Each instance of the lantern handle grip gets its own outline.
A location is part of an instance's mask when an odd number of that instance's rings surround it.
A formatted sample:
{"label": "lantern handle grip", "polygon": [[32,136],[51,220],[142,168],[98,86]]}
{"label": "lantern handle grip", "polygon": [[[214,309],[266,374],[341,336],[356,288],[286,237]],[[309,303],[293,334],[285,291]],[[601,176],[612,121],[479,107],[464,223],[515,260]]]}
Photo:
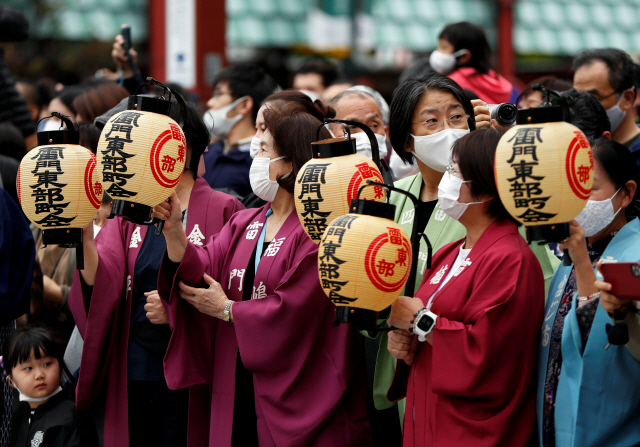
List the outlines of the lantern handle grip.
{"label": "lantern handle grip", "polygon": [[[343,124],[348,130],[348,126],[354,126],[359,128],[364,131],[368,138],[371,144],[372,152],[372,158],[375,164],[382,173],[382,167],[380,161],[379,152],[379,148],[377,140],[372,130],[366,125],[362,123],[356,121],[346,120],[341,120],[330,118],[325,118],[324,123],[327,124],[332,123],[336,123]],[[351,138],[350,130],[349,132],[349,138]]]}
{"label": "lantern handle grip", "polygon": [[60,119],[66,126],[68,130],[78,131],[78,125],[77,120],[73,119],[77,123],[74,125],[71,117],[58,112],[51,112],[53,113],[49,116],[39,119],[36,125],[36,130],[40,122],[44,120],[49,118],[56,117]]}

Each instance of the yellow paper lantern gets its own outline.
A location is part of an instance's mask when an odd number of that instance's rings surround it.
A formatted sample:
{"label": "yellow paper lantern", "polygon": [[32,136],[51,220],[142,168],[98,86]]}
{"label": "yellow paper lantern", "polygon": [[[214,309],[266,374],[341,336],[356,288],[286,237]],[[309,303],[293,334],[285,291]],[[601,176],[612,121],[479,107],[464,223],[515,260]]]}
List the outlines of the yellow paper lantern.
{"label": "yellow paper lantern", "polygon": [[130,96],[129,101],[129,109],[114,115],[106,124],[101,134],[97,150],[98,166],[105,191],[114,199],[113,209],[112,213],[139,224],[149,224],[152,208],[167,199],[178,184],[186,162],[187,148],[185,136],[180,126],[167,115],[170,102],[162,99],[136,96]]}
{"label": "yellow paper lantern", "polygon": [[[312,143],[314,158],[308,161],[300,170],[296,179],[294,195],[296,211],[305,231],[314,242],[319,243],[328,223],[337,217],[348,213],[351,200],[357,197],[359,189],[366,184],[366,180],[371,180],[383,183],[383,178],[378,168],[372,160],[363,155],[355,153],[355,139],[333,138]],[[359,197],[364,199],[382,202],[386,200],[386,193],[382,187],[377,186],[373,188],[366,188]]]}
{"label": "yellow paper lantern", "polygon": [[402,291],[408,278],[412,261],[412,249],[410,239],[405,230],[391,219],[361,214],[346,214],[332,221],[324,233],[319,248],[318,261],[319,277],[323,288],[328,297],[338,308],[337,320],[347,322],[352,320],[351,315],[362,322],[370,323],[369,327],[375,325],[377,313],[390,306],[397,298]]}
{"label": "yellow paper lantern", "polygon": [[102,199],[103,188],[96,170],[96,157],[87,149],[76,144],[51,144],[39,146],[27,153],[20,163],[17,180],[17,187],[20,203],[27,218],[43,231],[43,243],[48,244],[56,244],[66,246],[77,246],[81,241],[82,228],[93,219]]}
{"label": "yellow paper lantern", "polygon": [[580,213],[589,198],[593,182],[594,171],[593,158],[588,140],[578,128],[566,122],[552,122],[548,123],[517,125],[507,131],[500,140],[495,154],[495,176],[499,194],[502,202],[509,213],[517,220],[526,226],[530,240],[539,240],[556,241],[568,236],[568,223]]}

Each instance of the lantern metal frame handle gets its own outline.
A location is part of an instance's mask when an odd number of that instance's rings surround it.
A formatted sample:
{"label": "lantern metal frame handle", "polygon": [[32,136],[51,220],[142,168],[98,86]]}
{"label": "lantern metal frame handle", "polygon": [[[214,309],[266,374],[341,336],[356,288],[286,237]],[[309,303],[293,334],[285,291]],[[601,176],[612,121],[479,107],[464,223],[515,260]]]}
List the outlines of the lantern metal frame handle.
{"label": "lantern metal frame handle", "polygon": [[74,126],[74,124],[71,117],[58,112],[52,112],[50,116],[44,117],[38,120],[36,124],[36,129],[37,129],[41,121],[51,118],[56,117],[60,119],[65,125],[68,130],[74,131],[78,131],[79,124],[75,118],[72,119],[76,122]]}
{"label": "lantern metal frame handle", "polygon": [[[141,88],[147,85],[154,85],[162,88],[163,92],[159,99],[166,100],[170,102],[173,95],[176,99],[180,109],[180,117],[178,121],[178,125],[183,129],[186,119],[186,104],[184,98],[177,92],[172,90],[169,87],[157,80],[152,77],[147,77],[145,82],[137,87],[134,96],[137,98],[139,91]],[[166,98],[167,93],[168,91],[168,95]]]}
{"label": "lantern metal frame handle", "polygon": [[[346,120],[341,120],[330,118],[325,118],[322,128],[324,125],[333,123],[342,124],[347,130],[349,139],[352,139],[350,131],[349,126],[354,126],[360,128],[366,134],[370,141],[372,150],[372,158],[377,167],[382,171],[379,154],[379,148],[377,140],[372,130],[366,125],[362,123],[356,121]],[[318,139],[320,129],[318,129],[317,134]]]}

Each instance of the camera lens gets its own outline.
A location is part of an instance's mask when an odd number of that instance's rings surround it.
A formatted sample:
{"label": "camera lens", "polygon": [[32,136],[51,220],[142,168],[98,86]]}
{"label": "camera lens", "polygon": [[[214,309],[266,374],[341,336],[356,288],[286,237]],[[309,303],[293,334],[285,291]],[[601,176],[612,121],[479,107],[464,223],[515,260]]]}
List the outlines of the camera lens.
{"label": "camera lens", "polygon": [[632,268],[632,272],[633,276],[638,277],[640,277],[640,266],[636,265],[638,264],[634,264],[630,267]]}
{"label": "camera lens", "polygon": [[516,120],[516,114],[517,110],[515,105],[508,103],[504,103],[498,105],[492,112],[492,118],[496,119],[499,124],[503,126],[509,126],[514,124]]}

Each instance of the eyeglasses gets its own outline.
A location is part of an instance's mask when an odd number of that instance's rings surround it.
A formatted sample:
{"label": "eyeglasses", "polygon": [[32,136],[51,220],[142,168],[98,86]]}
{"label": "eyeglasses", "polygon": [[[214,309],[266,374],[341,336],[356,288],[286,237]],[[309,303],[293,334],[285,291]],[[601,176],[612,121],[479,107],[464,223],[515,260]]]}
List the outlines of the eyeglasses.
{"label": "eyeglasses", "polygon": [[413,123],[411,124],[420,124],[424,126],[428,131],[434,133],[438,131],[444,127],[444,123],[448,122],[449,126],[457,129],[466,127],[468,122],[469,115],[454,115],[449,118],[446,118],[440,121],[439,121],[434,118],[428,119],[423,122]]}
{"label": "eyeglasses", "polygon": [[589,92],[592,96],[600,102],[612,96],[617,94],[618,92],[615,91],[610,94],[603,96],[600,95],[592,92]]}
{"label": "eyeglasses", "polygon": [[[453,168],[452,165],[449,165],[446,169],[448,173],[452,176],[462,179],[463,179],[462,175],[460,171]],[[468,180],[462,180],[462,183],[469,183],[472,181]]]}

